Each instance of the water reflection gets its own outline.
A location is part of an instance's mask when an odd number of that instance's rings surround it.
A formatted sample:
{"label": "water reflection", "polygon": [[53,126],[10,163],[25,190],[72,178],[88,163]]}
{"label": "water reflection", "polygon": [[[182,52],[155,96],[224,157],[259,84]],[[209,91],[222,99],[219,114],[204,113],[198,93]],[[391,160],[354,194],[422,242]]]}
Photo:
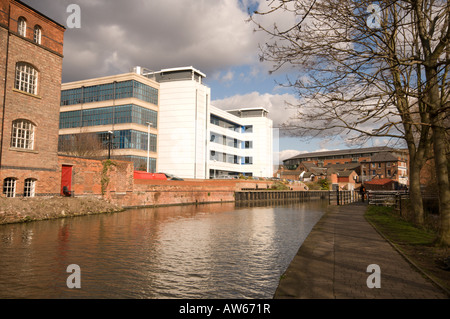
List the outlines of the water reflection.
{"label": "water reflection", "polygon": [[[0,226],[0,298],[272,298],[279,279],[312,227],[322,216],[326,203],[314,202],[310,203],[286,202],[258,207],[235,207],[234,203],[135,209],[120,213],[88,216],[22,224]],[[69,264],[78,264],[81,269],[81,289],[69,289],[66,285],[67,274],[66,269]]]}

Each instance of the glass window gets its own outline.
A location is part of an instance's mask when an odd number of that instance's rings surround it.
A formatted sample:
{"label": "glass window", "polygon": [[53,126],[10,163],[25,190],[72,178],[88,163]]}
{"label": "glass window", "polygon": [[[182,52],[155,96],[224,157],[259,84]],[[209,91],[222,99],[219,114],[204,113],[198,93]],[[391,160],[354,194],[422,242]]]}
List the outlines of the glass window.
{"label": "glass window", "polygon": [[31,178],[29,178],[25,180],[24,189],[24,197],[34,197],[35,195],[35,188],[36,180]]}
{"label": "glass window", "polygon": [[[148,147],[148,133],[132,130],[123,130],[119,131],[114,131],[113,136],[113,149],[136,149],[143,150],[147,151]],[[150,151],[156,152],[157,148],[157,136],[154,134],[150,134]],[[100,139],[106,148],[108,141],[108,133],[106,132],[99,133]]]}
{"label": "glass window", "polygon": [[251,126],[245,126],[244,128],[244,132],[247,133],[252,133],[253,131],[253,126],[249,125]]}
{"label": "glass window", "polygon": [[81,122],[81,111],[70,111],[68,112],[60,112],[60,122],[59,129],[68,128],[80,127],[82,123]]}
{"label": "glass window", "polygon": [[219,155],[218,155],[219,153],[215,151],[212,150],[210,153],[210,160],[214,161],[218,161],[219,159]]}
{"label": "glass window", "polygon": [[237,124],[219,117],[214,115],[211,115],[210,119],[210,123],[218,126],[226,128],[232,130],[236,132],[239,132],[241,127]]}
{"label": "glass window", "polygon": [[41,44],[41,37],[42,31],[41,27],[37,26],[35,26],[34,31],[34,42],[37,44]]}
{"label": "glass window", "polygon": [[6,197],[15,197],[16,189],[16,179],[14,178],[5,178],[3,184],[3,195],[4,193]]}
{"label": "glass window", "polygon": [[32,94],[37,95],[37,89],[38,73],[36,69],[27,63],[20,62],[16,64],[15,88],[16,89]]}
{"label": "glass window", "polygon": [[32,150],[34,146],[34,125],[30,121],[21,119],[13,121],[12,130],[11,147],[17,148],[28,149]]}
{"label": "glass window", "polygon": [[128,81],[116,82],[105,84],[97,85],[75,89],[63,90],[61,93],[61,105],[70,105],[83,103],[87,103],[134,97],[156,105],[158,104],[158,90],[135,80],[130,80]]}
{"label": "glass window", "polygon": [[67,128],[103,125],[115,123],[115,124],[124,123],[135,123],[144,125],[148,122],[152,123],[152,128],[157,128],[157,112],[153,110],[148,109],[135,105],[118,105],[120,106],[115,106],[79,111],[60,112],[60,128]]}
{"label": "glass window", "polygon": [[20,36],[26,37],[26,33],[27,25],[26,19],[24,17],[20,17],[18,20],[18,32]]}

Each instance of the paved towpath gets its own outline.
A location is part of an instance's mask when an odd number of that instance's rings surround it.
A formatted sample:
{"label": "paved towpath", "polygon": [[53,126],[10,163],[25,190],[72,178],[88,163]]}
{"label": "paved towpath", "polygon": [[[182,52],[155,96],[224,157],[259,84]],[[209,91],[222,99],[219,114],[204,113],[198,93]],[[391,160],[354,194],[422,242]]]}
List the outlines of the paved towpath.
{"label": "paved towpath", "polygon": [[[300,248],[281,280],[274,297],[276,299],[345,299],[356,298],[361,299],[372,298],[395,299],[426,299],[431,298],[435,299],[450,298],[444,292],[419,272],[398,253],[364,218],[364,213],[368,206],[362,203],[356,203],[349,205],[332,207],[328,213],[318,222]],[[367,272],[367,267],[372,264],[380,266],[380,288],[368,288],[367,280],[374,272]]]}

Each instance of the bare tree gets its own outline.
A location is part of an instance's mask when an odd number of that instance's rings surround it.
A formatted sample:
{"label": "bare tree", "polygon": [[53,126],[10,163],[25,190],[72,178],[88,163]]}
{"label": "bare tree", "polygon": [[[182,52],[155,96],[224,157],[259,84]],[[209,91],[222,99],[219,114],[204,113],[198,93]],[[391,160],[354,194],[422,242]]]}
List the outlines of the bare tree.
{"label": "bare tree", "polygon": [[[410,187],[412,206],[418,224],[424,220],[420,183],[420,171],[425,162],[434,153],[439,184],[440,205],[442,232],[439,240],[450,245],[450,205],[448,177],[448,146],[444,120],[448,115],[449,75],[449,4],[445,1],[422,0],[412,1],[380,1],[375,4],[371,1],[331,0],[272,0],[265,3],[266,7],[258,9],[251,18],[259,30],[271,35],[271,40],[261,46],[261,60],[273,63],[272,72],[282,68],[293,67],[300,75],[282,85],[294,88],[299,98],[296,106],[297,116],[284,124],[284,129],[298,136],[334,136],[340,134],[346,137],[349,142],[361,142],[374,137],[384,137],[406,142],[410,155]],[[267,16],[276,22],[267,23]]]}
{"label": "bare tree", "polygon": [[59,152],[67,155],[78,156],[88,158],[101,158],[105,153],[105,147],[96,133],[82,133],[68,136],[60,140],[58,148]]}

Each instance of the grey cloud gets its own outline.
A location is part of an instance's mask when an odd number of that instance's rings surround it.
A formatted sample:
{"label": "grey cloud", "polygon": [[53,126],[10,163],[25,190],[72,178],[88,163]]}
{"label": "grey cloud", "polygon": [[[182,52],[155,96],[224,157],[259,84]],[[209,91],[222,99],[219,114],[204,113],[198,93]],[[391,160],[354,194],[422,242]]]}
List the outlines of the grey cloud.
{"label": "grey cloud", "polygon": [[238,0],[131,0],[127,1],[97,0],[93,1],[81,0],[24,0],[24,2],[65,26],[68,15],[66,9],[71,2],[81,6],[81,29],[66,28],[63,73],[63,82],[71,81],[125,72],[135,65],[139,65],[155,70],[163,68],[193,65],[207,74],[232,66],[252,63],[257,57],[257,49],[258,37],[252,32],[253,26],[245,22],[247,15]]}

